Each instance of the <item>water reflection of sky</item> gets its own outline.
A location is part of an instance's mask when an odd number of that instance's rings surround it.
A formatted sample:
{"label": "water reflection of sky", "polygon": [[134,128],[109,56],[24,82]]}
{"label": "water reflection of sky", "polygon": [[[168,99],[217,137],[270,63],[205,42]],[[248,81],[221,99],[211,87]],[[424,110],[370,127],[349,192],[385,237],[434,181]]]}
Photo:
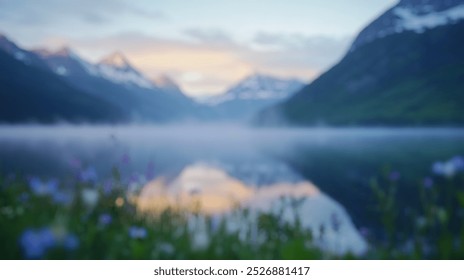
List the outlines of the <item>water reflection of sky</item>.
{"label": "water reflection of sky", "polygon": [[[12,127],[0,127],[0,173],[42,177],[46,179],[58,178],[62,183],[74,179],[76,166],[103,180],[111,176],[113,166],[120,170],[125,181],[136,181],[143,189],[145,203],[143,207],[168,205],[176,196],[184,195],[183,203],[190,204],[193,196],[202,201],[207,212],[224,215],[230,211],[234,201],[258,211],[271,211],[281,194],[290,194],[296,197],[306,197],[302,217],[307,220],[307,226],[315,228],[322,223],[334,223],[333,212],[346,224],[349,231],[340,236],[358,236],[350,220],[358,227],[375,228],[379,219],[373,211],[368,185],[370,179],[383,170],[389,170],[398,175],[400,187],[397,196],[407,198],[406,206],[414,202],[414,190],[410,187],[429,175],[434,162],[446,160],[456,155],[464,155],[464,134],[463,130],[437,129],[255,129],[222,125],[197,127],[193,126],[169,127],[132,126],[126,127],[71,127],[67,126],[55,127],[26,126]],[[146,202],[154,199],[152,193],[159,194],[160,203]],[[352,237],[345,242],[355,244]]]}
{"label": "water reflection of sky", "polygon": [[[316,243],[323,248],[332,252],[342,254],[349,252],[361,255],[367,248],[367,244],[355,228],[349,216],[340,204],[321,192],[318,188],[308,181],[271,183],[258,188],[254,185],[249,185],[245,182],[231,176],[219,167],[210,164],[196,163],[185,168],[175,179],[168,182],[162,178],[151,181],[144,185],[137,200],[139,210],[145,212],[158,212],[168,208],[179,208],[189,211],[198,211],[226,221],[227,229],[232,232],[245,232],[249,227],[257,224],[256,218],[258,213],[272,213],[277,214],[281,211],[284,220],[293,224],[298,219],[303,227],[312,230]],[[236,225],[230,216],[237,207],[245,208],[251,211],[251,223],[247,225]],[[200,230],[195,232],[196,236],[207,233]],[[257,165],[257,172],[262,171],[262,165]],[[253,171],[252,166],[247,166],[249,172]],[[298,205],[290,206],[299,199]]]}

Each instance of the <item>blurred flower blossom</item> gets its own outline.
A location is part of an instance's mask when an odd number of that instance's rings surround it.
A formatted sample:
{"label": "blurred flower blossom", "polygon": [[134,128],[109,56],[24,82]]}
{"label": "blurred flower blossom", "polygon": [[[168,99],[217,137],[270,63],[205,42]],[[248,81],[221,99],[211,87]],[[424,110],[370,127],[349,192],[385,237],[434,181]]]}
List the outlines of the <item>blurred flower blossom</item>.
{"label": "blurred flower blossom", "polygon": [[69,160],[69,164],[72,168],[76,169],[80,169],[82,166],[82,164],[80,160],[76,158],[73,158]]}
{"label": "blurred flower blossom", "polygon": [[428,189],[432,188],[434,183],[432,179],[430,177],[426,177],[425,179],[424,177],[423,183],[424,187]]}
{"label": "blurred flower blossom", "polygon": [[336,213],[332,213],[331,216],[330,220],[332,228],[335,232],[338,232],[342,223],[339,217]]}
{"label": "blurred flower blossom", "polygon": [[91,167],[89,167],[79,173],[79,177],[80,181],[86,183],[91,182],[95,182],[97,179],[97,174],[95,168]]}
{"label": "blurred flower blossom", "polygon": [[134,239],[142,239],[146,237],[147,236],[147,232],[145,228],[141,227],[131,226],[129,229],[129,236]]}
{"label": "blurred flower blossom", "polygon": [[172,255],[175,251],[175,249],[173,245],[169,243],[163,242],[158,245],[158,250],[162,253],[169,254],[167,255]]}
{"label": "blurred flower blossom", "polygon": [[124,199],[122,197],[118,197],[115,201],[115,205],[118,207],[122,207],[124,204]]}
{"label": "blurred flower blossom", "polygon": [[103,185],[103,191],[105,195],[109,195],[113,190],[113,186],[114,184],[112,180],[106,180]]}
{"label": "blurred flower blossom", "polygon": [[20,238],[20,243],[23,250],[26,258],[31,259],[38,259],[42,258],[49,249],[56,245],[56,241],[52,231],[46,227],[42,229],[34,230],[29,229],[23,232]]}
{"label": "blurred flower blossom", "polygon": [[124,164],[129,164],[131,159],[130,160],[130,156],[126,153],[122,155],[121,162]]}
{"label": "blurred flower blossom", "polygon": [[73,234],[69,234],[64,238],[63,243],[63,247],[67,250],[71,250],[69,251],[75,250],[77,249],[79,245],[79,241],[77,237]]}
{"label": "blurred flower blossom", "polygon": [[365,227],[361,227],[359,230],[359,232],[364,238],[368,238],[370,234],[370,230],[369,229]]}
{"label": "blurred flower blossom", "polygon": [[109,225],[112,221],[112,217],[111,215],[107,213],[104,213],[99,216],[99,224],[103,226]]}
{"label": "blurred flower blossom", "polygon": [[53,194],[52,193],[52,198],[55,203],[63,205],[70,205],[73,199],[72,195],[69,193],[61,191],[58,191]]}
{"label": "blurred flower blossom", "polygon": [[216,232],[218,231],[222,221],[221,217],[218,215],[214,215],[212,216],[211,217],[210,228],[211,232]]}
{"label": "blurred flower blossom", "polygon": [[460,156],[454,156],[450,161],[458,171],[463,171],[464,169],[464,157]]}
{"label": "blurred flower blossom", "polygon": [[445,162],[435,162],[432,166],[432,170],[434,174],[442,176],[449,178],[453,177],[455,174],[461,171],[464,171],[464,158],[460,156],[456,156]]}
{"label": "blurred flower blossom", "polygon": [[48,195],[53,193],[57,191],[58,189],[58,180],[54,179],[47,181],[48,182],[43,181],[36,177],[32,177],[29,181],[29,186],[32,191],[35,195],[42,196]]}
{"label": "blurred flower blossom", "polygon": [[400,172],[396,171],[394,171],[390,173],[389,176],[389,180],[393,182],[397,181],[399,180],[401,176]]}
{"label": "blurred flower blossom", "polygon": [[27,193],[21,193],[19,196],[19,201],[25,203],[23,202],[27,202],[29,199],[29,194]]}
{"label": "blurred flower blossom", "polygon": [[82,199],[84,203],[87,207],[94,207],[97,203],[99,199],[99,194],[97,190],[93,189],[85,188],[87,189],[83,189],[81,195],[82,193]]}

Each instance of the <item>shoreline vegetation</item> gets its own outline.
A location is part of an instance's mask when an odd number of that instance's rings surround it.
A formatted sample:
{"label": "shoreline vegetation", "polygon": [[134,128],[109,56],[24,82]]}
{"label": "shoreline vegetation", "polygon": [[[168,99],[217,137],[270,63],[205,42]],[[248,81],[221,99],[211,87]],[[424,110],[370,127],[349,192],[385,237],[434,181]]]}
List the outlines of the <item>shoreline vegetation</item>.
{"label": "shoreline vegetation", "polygon": [[[374,206],[382,223],[380,234],[373,234],[373,230],[365,228],[357,229],[370,246],[363,254],[337,254],[323,249],[324,235],[328,229],[320,228],[318,233],[307,228],[296,218],[291,222],[283,218],[282,212],[268,213],[259,213],[252,219],[253,213],[248,209],[238,207],[225,218],[200,213],[201,205],[189,211],[173,206],[149,214],[137,208],[137,191],[131,191],[130,184],[122,179],[118,169],[113,169],[113,179],[100,182],[94,168],[81,168],[74,176],[74,185],[65,187],[56,179],[43,179],[35,177],[0,176],[0,219],[2,247],[1,259],[459,259],[464,257],[464,159],[458,155],[450,159],[433,164],[429,174],[418,180],[416,195],[421,198],[418,205],[406,211],[396,204],[396,190],[403,173],[396,171],[384,171],[380,176],[371,179],[371,190],[376,202]],[[337,217],[332,217],[329,230],[338,231],[342,225]],[[230,230],[227,219],[233,219],[236,223],[247,226],[236,231]],[[287,205],[295,211],[304,199],[288,199]]]}

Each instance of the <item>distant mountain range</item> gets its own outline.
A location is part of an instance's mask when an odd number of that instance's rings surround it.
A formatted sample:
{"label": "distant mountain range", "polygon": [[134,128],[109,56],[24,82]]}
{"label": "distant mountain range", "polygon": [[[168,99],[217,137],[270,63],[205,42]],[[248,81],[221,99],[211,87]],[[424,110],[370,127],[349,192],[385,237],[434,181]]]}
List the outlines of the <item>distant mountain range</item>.
{"label": "distant mountain range", "polygon": [[80,57],[69,48],[63,48],[55,52],[47,50],[37,50],[29,51],[21,48],[4,36],[0,36],[0,53],[2,60],[0,67],[0,100],[2,111],[0,115],[0,122],[14,123],[21,122],[54,122],[58,121],[83,122],[160,122],[181,121],[195,119],[200,114],[201,106],[183,94],[177,85],[165,75],[157,80],[150,80],[130,64],[128,60],[120,53],[113,54],[94,64],[86,61]]}
{"label": "distant mountain range", "polygon": [[402,0],[362,30],[343,59],[333,67],[286,101],[262,111],[254,120],[261,125],[296,125],[375,126],[451,126],[464,124],[464,116],[463,112],[464,96],[464,1],[460,0]]}
{"label": "distant mountain range", "polygon": [[261,110],[284,100],[303,87],[304,83],[296,79],[286,79],[260,74],[253,74],[243,79],[223,93],[218,95],[201,99],[199,102],[210,107],[214,115],[214,119],[227,120],[238,120],[245,121],[249,119]]}
{"label": "distant mountain range", "polygon": [[46,49],[40,49],[29,51],[21,48],[4,36],[0,36],[0,53],[3,63],[0,64],[0,72],[3,76],[0,80],[0,110],[0,123],[37,122],[54,122],[58,121],[75,122],[163,122],[186,121],[244,121],[265,107],[286,99],[304,84],[294,79],[284,79],[256,74],[246,78],[222,94],[197,102],[187,97],[173,80],[164,74],[151,80],[134,67],[124,55],[118,52],[107,56],[97,63],[90,63],[79,56],[69,48],[65,47],[54,52]]}

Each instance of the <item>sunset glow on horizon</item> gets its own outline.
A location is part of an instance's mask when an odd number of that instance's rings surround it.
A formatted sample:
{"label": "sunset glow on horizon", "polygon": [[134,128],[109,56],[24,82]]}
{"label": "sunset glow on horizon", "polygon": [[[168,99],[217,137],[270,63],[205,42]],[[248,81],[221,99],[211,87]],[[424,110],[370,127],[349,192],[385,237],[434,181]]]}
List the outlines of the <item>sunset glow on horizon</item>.
{"label": "sunset glow on horizon", "polygon": [[56,0],[34,1],[10,1],[0,0],[0,31],[26,49],[45,48],[54,50],[66,45],[87,60],[95,62],[115,51],[121,51],[134,66],[150,78],[165,74],[174,79],[188,95],[197,96],[221,93],[242,78],[255,72],[284,77],[296,77],[308,83],[339,60],[347,50],[354,37],[368,22],[393,5],[398,0],[352,1],[333,0],[329,2],[320,0],[312,1],[295,0],[283,3],[279,1],[230,1],[219,4],[213,0],[183,1],[107,1],[60,1]]}

